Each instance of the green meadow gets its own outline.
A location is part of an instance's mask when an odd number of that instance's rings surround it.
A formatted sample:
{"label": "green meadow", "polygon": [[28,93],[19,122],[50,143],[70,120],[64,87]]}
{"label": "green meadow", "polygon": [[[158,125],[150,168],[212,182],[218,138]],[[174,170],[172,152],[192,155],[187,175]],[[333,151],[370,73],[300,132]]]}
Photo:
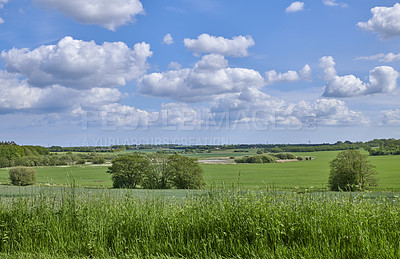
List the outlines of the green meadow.
{"label": "green meadow", "polygon": [[[267,188],[290,189],[309,189],[322,190],[326,189],[330,167],[329,162],[338,155],[338,151],[322,151],[324,152],[296,153],[297,156],[309,156],[314,159],[294,162],[290,162],[266,164],[203,164],[201,165],[204,170],[204,175],[208,188],[218,188],[222,187],[229,188],[233,186],[248,189],[263,189]],[[110,175],[106,173],[107,166],[82,165],[78,166],[48,167],[37,167],[37,185],[46,186],[66,186],[73,180],[77,186],[81,187],[100,188],[110,188],[112,184]],[[400,156],[373,156],[368,158],[376,166],[378,185],[377,190],[387,190],[400,189]],[[203,159],[228,158],[235,155],[239,155],[255,154],[254,149],[250,152],[234,153],[235,152],[213,151],[212,153],[192,154],[189,156]],[[0,169],[0,182],[3,184],[8,184],[8,169]]]}
{"label": "green meadow", "polygon": [[[0,169],[0,258],[333,258],[400,258],[400,216],[399,195],[400,177],[399,156],[369,157],[378,172],[379,187],[371,192],[352,193],[326,192],[329,170],[329,163],[339,152],[296,153],[300,156],[311,156],[313,160],[266,164],[233,164],[228,158],[234,154],[222,151],[214,151],[210,154],[191,154],[190,156],[212,161],[219,159],[229,161],[224,164],[202,164],[207,184],[206,190],[133,190],[113,189],[110,176],[107,172],[107,165],[96,166],[92,165],[49,167],[37,167],[37,185],[25,187],[10,186],[8,178],[8,169]],[[253,150],[240,155],[254,154]]]}

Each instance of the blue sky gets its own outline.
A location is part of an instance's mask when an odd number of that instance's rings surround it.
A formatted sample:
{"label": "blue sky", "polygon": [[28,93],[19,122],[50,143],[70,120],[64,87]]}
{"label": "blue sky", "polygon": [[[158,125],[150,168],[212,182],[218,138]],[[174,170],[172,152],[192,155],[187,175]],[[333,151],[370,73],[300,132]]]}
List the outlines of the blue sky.
{"label": "blue sky", "polygon": [[400,4],[395,1],[340,0],[294,1],[272,1],[204,0],[114,0],[0,0],[0,131],[2,140],[13,140],[20,144],[57,145],[65,146],[161,143],[182,144],[287,143],[308,143],[335,142],[339,140],[364,141],[376,138],[400,138],[399,76],[400,66]]}

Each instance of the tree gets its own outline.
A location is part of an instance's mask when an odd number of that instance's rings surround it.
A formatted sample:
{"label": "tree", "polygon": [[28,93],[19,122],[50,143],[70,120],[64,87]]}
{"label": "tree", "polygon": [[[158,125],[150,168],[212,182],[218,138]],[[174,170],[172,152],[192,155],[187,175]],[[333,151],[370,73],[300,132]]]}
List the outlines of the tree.
{"label": "tree", "polygon": [[151,169],[149,160],[145,156],[138,154],[131,155],[127,155],[115,158],[112,162],[112,166],[109,167],[107,173],[112,174],[113,186],[115,188],[135,188],[142,183],[144,176],[149,174]]}
{"label": "tree", "polygon": [[330,162],[330,167],[329,186],[332,191],[337,191],[341,190],[348,191],[363,190],[370,186],[376,186],[376,180],[373,176],[376,174],[375,167],[368,161],[367,156],[362,154],[357,150],[347,150],[338,154],[336,158]]}
{"label": "tree", "polygon": [[171,180],[174,186],[179,189],[198,189],[202,188],[205,184],[203,178],[203,170],[199,165],[196,159],[186,157],[175,154],[168,158],[168,172],[171,177]]}
{"label": "tree", "polygon": [[150,160],[150,170],[147,175],[144,176],[143,188],[152,189],[167,189],[171,188],[171,175],[168,166],[168,155],[161,152],[156,152],[158,153],[148,155],[148,159]]}

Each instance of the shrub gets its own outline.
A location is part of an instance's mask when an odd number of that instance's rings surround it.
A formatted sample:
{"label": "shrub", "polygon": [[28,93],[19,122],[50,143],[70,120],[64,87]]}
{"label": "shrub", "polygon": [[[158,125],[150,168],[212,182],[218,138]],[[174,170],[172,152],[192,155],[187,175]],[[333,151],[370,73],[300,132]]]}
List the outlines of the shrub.
{"label": "shrub", "polygon": [[296,156],[292,154],[288,153],[279,153],[277,154],[273,154],[273,156],[278,157],[276,158],[284,160],[291,159],[296,159]]}
{"label": "shrub", "polygon": [[275,158],[270,156],[262,155],[257,155],[255,156],[245,156],[241,158],[238,158],[234,160],[237,163],[273,163],[275,162]]}
{"label": "shrub", "polygon": [[86,160],[84,159],[80,159],[76,161],[76,164],[81,165],[86,163]]}
{"label": "shrub", "polygon": [[31,168],[23,167],[16,167],[18,168],[14,168],[10,169],[9,174],[11,182],[14,185],[21,186],[25,186],[34,184],[36,181],[36,173],[35,169]]}

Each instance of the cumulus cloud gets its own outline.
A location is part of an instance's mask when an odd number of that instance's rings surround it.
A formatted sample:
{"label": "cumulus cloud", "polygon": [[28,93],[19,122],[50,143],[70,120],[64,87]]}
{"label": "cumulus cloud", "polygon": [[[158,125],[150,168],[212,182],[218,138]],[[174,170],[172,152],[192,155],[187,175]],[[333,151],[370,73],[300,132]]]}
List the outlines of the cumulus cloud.
{"label": "cumulus cloud", "polygon": [[102,127],[103,130],[134,130],[138,128],[159,127],[168,130],[176,130],[179,126],[179,130],[192,130],[199,127],[203,124],[202,116],[202,112],[206,112],[208,115],[208,110],[204,109],[200,110],[192,107],[187,104],[175,103],[162,104],[159,111],[153,111],[151,112],[133,107],[128,105],[122,105],[118,103],[110,103],[108,104],[100,105],[94,110],[89,107],[78,106],[73,110],[72,115],[76,118],[81,119],[82,117],[84,122],[89,122],[82,126],[86,128],[92,124]]}
{"label": "cumulus cloud", "polygon": [[399,54],[395,54],[391,52],[387,54],[384,54],[382,53],[370,56],[358,57],[354,60],[378,60],[381,62],[391,62],[400,61],[400,52]]}
{"label": "cumulus cloud", "polygon": [[293,82],[303,80],[307,81],[311,81],[312,79],[312,71],[309,65],[307,63],[299,72],[293,71],[291,70],[285,73],[278,73],[274,70],[267,71],[265,74],[265,79],[267,84],[271,84],[277,82]]}
{"label": "cumulus cloud", "polygon": [[112,102],[119,102],[122,96],[122,95],[117,89],[111,88],[95,88],[88,90],[78,90],[55,85],[43,88],[34,87],[28,84],[26,80],[20,80],[17,75],[9,73],[4,71],[0,71],[0,91],[2,94],[0,97],[0,113],[4,113],[17,111],[38,112],[45,112],[49,111],[54,112],[65,111],[77,105],[83,104],[88,107],[94,107]]}
{"label": "cumulus cloud", "polygon": [[392,110],[391,108],[390,110],[386,110],[382,111],[381,112],[379,119],[380,120],[379,125],[384,126],[399,126],[400,124],[400,109]]}
{"label": "cumulus cloud", "polygon": [[236,36],[231,39],[227,39],[222,37],[217,37],[206,34],[200,34],[197,39],[190,39],[188,38],[184,39],[184,44],[186,48],[192,51],[197,55],[204,53],[220,54],[224,56],[228,56],[241,57],[248,56],[248,52],[247,49],[255,44],[255,43],[251,36]]}
{"label": "cumulus cloud", "polygon": [[344,3],[339,3],[335,0],[323,0],[323,3],[324,5],[333,7],[338,6],[345,8],[348,7],[348,4]]}
{"label": "cumulus cloud", "polygon": [[325,125],[334,126],[339,125],[343,126],[360,125],[366,125],[370,123],[370,120],[360,112],[353,111],[349,109],[346,105],[344,101],[335,99],[326,99],[322,98],[310,103],[302,101],[297,104],[294,109],[294,113],[300,118],[309,117],[315,117],[319,125]]}
{"label": "cumulus cloud", "polygon": [[95,24],[100,25],[110,30],[114,31],[119,26],[136,21],[135,20],[135,16],[139,14],[143,14],[144,10],[142,4],[139,0],[70,0],[66,1],[52,0],[33,0],[36,2],[48,7],[53,8],[69,16],[81,23],[88,24]]}
{"label": "cumulus cloud", "polygon": [[[1,10],[4,6],[4,4],[5,4],[9,1],[7,0],[0,0],[0,8]],[[3,24],[5,22],[0,16],[0,24]]]}
{"label": "cumulus cloud", "polygon": [[93,41],[87,42],[74,39],[70,37],[65,37],[55,45],[45,45],[33,50],[25,49],[13,49],[1,52],[1,57],[6,63],[6,69],[10,72],[17,73],[27,78],[28,83],[33,86],[40,87],[45,87],[56,84],[71,88],[80,89],[88,89],[98,87],[104,87],[106,88],[125,85],[127,81],[138,78],[145,73],[148,67],[147,58],[151,56],[150,45],[143,42],[136,44],[131,50],[124,42],[106,42],[102,45],[98,45]]}
{"label": "cumulus cloud", "polygon": [[302,11],[304,10],[304,2],[296,1],[297,2],[293,2],[285,9],[286,13],[290,13]]}
{"label": "cumulus cloud", "polygon": [[357,23],[358,27],[364,30],[371,31],[379,34],[383,38],[391,38],[396,36],[400,36],[400,4],[396,3],[393,7],[375,7],[371,9],[372,18],[366,22],[361,22]]}
{"label": "cumulus cloud", "polygon": [[276,126],[283,125],[299,127],[307,127],[308,121],[314,121],[318,125],[340,126],[353,125],[363,125],[369,123],[369,119],[360,112],[350,110],[343,101],[335,99],[319,99],[313,102],[309,102],[301,101],[297,103],[287,103],[282,100],[276,99],[260,91],[259,89],[250,88],[244,90],[240,93],[232,94],[224,96],[217,100],[217,104],[211,110],[220,120],[228,114],[230,119],[237,122],[250,122],[257,125],[268,125]]}
{"label": "cumulus cloud", "polygon": [[173,44],[174,42],[172,35],[169,33],[165,35],[163,39],[163,43],[169,45]]}
{"label": "cumulus cloud", "polygon": [[324,80],[326,80],[326,84],[323,96],[328,97],[351,97],[379,93],[387,93],[393,91],[397,85],[397,78],[399,77],[399,73],[391,67],[387,66],[383,66],[377,67],[370,71],[369,79],[369,83],[362,82],[361,80],[353,75],[338,76],[335,67],[335,63],[333,58],[329,56],[320,58],[320,65],[324,70]]}
{"label": "cumulus cloud", "polygon": [[184,102],[193,102],[208,101],[212,100],[219,95],[224,94],[238,92],[245,88],[252,87],[261,87],[265,84],[264,79],[258,71],[242,68],[230,68],[227,61],[222,55],[214,54],[210,54],[204,56],[197,62],[193,68],[189,68],[177,70],[173,70],[161,73],[153,73],[142,77],[139,81],[139,93],[150,96],[167,97]]}
{"label": "cumulus cloud", "polygon": [[170,62],[168,66],[168,68],[174,70],[178,70],[182,69],[182,65],[180,63],[176,62]]}

